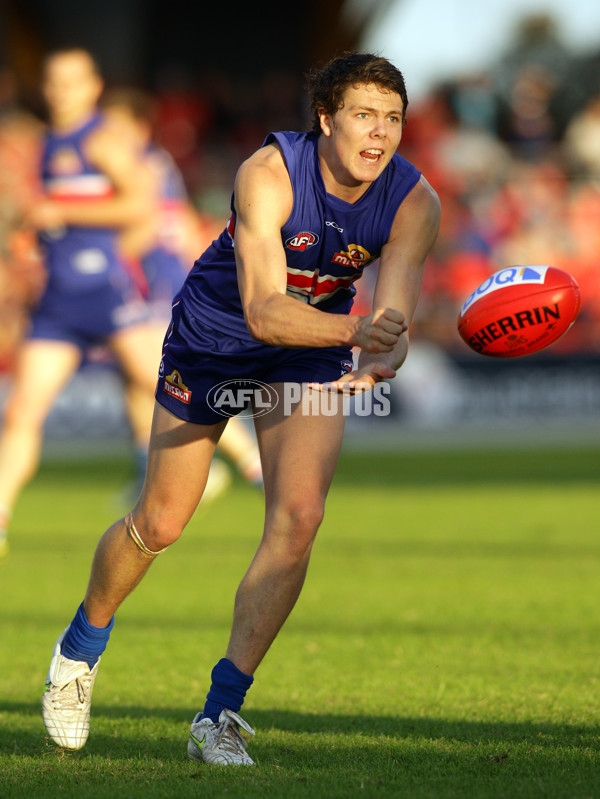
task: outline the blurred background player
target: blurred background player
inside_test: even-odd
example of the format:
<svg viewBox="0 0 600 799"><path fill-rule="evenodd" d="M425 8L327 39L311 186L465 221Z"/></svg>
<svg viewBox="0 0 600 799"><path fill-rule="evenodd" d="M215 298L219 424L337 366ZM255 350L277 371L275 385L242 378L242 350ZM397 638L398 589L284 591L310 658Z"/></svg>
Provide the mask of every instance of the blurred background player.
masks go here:
<svg viewBox="0 0 600 799"><path fill-rule="evenodd" d="M39 192L39 180L38 169L40 142L43 132L43 125L34 115L16 107L11 107L8 111L0 112L0 373L13 372L17 348L26 331L31 310L39 300L45 284L44 270L39 254L35 231L23 224L23 209Z"/></svg>
<svg viewBox="0 0 600 799"><path fill-rule="evenodd" d="M100 104L107 121L121 142L128 144L147 170L154 200L153 213L122 228L119 233L119 246L132 274L137 277L150 309L149 323L158 364L167 327L170 321L173 298L181 287L197 252L202 251L210 242L204 240L198 222L198 214L189 202L182 176L171 155L153 140L154 100L146 92L136 88L121 88L107 91L103 96ZM245 480L257 486L262 486L262 471L255 437L239 418L234 417L229 420L219 443L219 448L231 461ZM127 411L137 444L138 477L140 489L144 479L147 453L148 418L153 414L154 397L135 381L127 380L125 393ZM202 502L208 502L223 493L231 483L231 472L223 460L214 458Z"/></svg>
<svg viewBox="0 0 600 799"><path fill-rule="evenodd" d="M42 86L49 113L50 126L45 137L41 162L41 180L44 194L24 204L24 221L38 231L47 280L41 299L32 315L30 328L19 349L5 409L0 444L0 551L6 551L6 528L18 493L38 468L44 421L60 390L76 371L87 347L101 342L108 345L126 378L151 396L155 385L157 364L144 301L117 254L117 229L146 217L152 210L147 176L129 148L105 124L95 108L104 84L92 56L82 49L57 51L46 59Z"/></svg>

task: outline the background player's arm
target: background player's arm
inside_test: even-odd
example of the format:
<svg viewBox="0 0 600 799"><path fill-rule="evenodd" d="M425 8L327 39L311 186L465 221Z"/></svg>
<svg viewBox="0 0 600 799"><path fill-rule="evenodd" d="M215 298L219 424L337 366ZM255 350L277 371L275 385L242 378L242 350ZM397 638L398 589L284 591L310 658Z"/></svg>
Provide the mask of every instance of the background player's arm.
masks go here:
<svg viewBox="0 0 600 799"><path fill-rule="evenodd" d="M326 313L286 295L287 277L285 252L281 239L281 229L292 210L293 196L289 177L280 150L272 145L260 150L244 163L238 173L234 193L237 218L235 232L235 250L240 290L246 323L253 337L268 344L287 347L319 347L343 345L354 345L374 353L386 352L392 349L405 328L403 315L384 307L366 317L353 317Z"/></svg>
<svg viewBox="0 0 600 799"><path fill-rule="evenodd" d="M425 260L436 240L440 222L440 204L437 195L425 179L421 178L399 208L394 221L388 243L383 247L373 301L374 308L384 305L399 310L410 324L414 314L420 291ZM395 346L383 354L360 353L357 370L336 382L348 384L346 388L369 388L382 379L393 377L406 358L408 350L408 329L399 338Z"/></svg>
<svg viewBox="0 0 600 799"><path fill-rule="evenodd" d="M30 209L29 220L36 228L52 228L66 225L121 228L144 220L148 215L153 213L156 200L156 193L148 171L127 145L122 142L108 128L101 128L91 136L86 145L86 155L93 164L109 178L114 188L114 195L105 199L93 199L77 202L54 199L44 199Z"/></svg>

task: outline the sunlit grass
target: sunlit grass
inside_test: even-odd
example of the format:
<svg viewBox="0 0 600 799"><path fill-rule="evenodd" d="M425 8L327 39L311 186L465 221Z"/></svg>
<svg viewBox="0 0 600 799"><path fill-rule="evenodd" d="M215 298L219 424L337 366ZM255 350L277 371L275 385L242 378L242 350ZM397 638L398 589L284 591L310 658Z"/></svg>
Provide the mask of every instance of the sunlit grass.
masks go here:
<svg viewBox="0 0 600 799"><path fill-rule="evenodd" d="M82 599L96 538L123 509L117 498L129 471L126 463L47 465L21 498L11 532L11 552L0 568L2 607L0 663L0 797L81 797L328 797L385 796L440 799L448 797L562 797L576 799L600 796L599 657L600 541L597 534L599 451L429 453L344 456L336 478L303 593L295 611L260 669L243 711L258 733L248 749L259 765L254 769L214 769L185 759L188 724L203 702L212 666L223 653L229 631L233 594L261 535L261 496L240 484L222 501L197 514L180 541L154 564L149 575L121 609L95 686L90 741L80 753L62 753L45 735L40 714L41 691L53 643Z"/></svg>

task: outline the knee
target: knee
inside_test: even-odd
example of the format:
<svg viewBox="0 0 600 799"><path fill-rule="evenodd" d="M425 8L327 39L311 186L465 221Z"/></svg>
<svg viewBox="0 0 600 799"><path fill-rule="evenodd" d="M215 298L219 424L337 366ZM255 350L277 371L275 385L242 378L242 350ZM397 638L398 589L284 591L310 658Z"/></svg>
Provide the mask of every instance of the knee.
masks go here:
<svg viewBox="0 0 600 799"><path fill-rule="evenodd" d="M154 552L159 552L177 541L183 531L184 525L178 522L175 514L154 510L149 512L137 507L133 512L134 521L138 534L146 547Z"/></svg>
<svg viewBox="0 0 600 799"><path fill-rule="evenodd" d="M22 401L19 396L13 395L7 399L2 414L2 426L4 429L25 427L30 428L37 428L42 426L45 420L45 414L41 413L36 407L32 407L29 403Z"/></svg>
<svg viewBox="0 0 600 799"><path fill-rule="evenodd" d="M278 505L268 517L266 529L266 535L271 534L288 556L295 560L302 560L309 555L314 540L324 515L324 503L321 497L310 498L305 496L300 499L288 500Z"/></svg>

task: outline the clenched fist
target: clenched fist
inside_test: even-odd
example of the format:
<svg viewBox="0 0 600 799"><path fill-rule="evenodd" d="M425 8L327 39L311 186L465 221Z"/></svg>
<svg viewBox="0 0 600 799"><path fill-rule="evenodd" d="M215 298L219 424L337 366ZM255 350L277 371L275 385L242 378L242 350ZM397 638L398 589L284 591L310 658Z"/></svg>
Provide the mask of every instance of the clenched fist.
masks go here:
<svg viewBox="0 0 600 799"><path fill-rule="evenodd" d="M361 318L351 343L366 352L374 354L389 352L394 348L402 334L408 329L408 325L401 311L391 308L377 308L370 314Z"/></svg>

